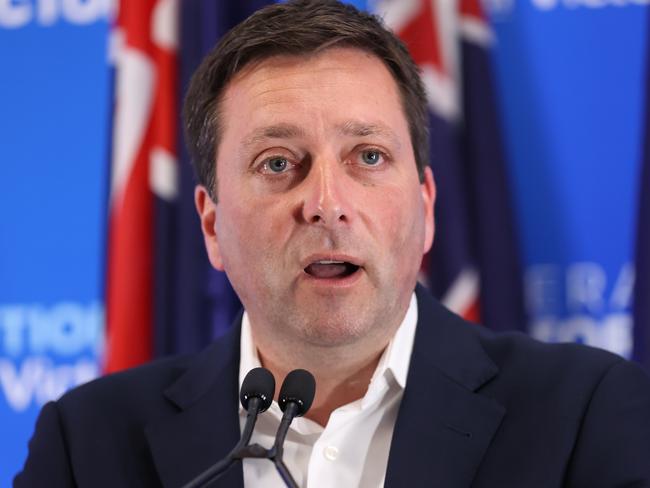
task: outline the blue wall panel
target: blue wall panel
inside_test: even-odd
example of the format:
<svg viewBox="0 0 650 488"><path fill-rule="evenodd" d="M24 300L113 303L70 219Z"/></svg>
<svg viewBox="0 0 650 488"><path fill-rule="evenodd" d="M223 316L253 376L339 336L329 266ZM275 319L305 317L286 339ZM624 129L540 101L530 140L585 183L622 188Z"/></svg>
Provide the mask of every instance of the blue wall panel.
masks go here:
<svg viewBox="0 0 650 488"><path fill-rule="evenodd" d="M642 110L644 97L647 8L631 2L536 0L517 2L505 0L488 2L497 35L495 57L525 266L531 332L539 338L555 341L575 340L607 348L629 357L632 345L631 294L634 277L632 271L639 164L641 160Z"/></svg>
<svg viewBox="0 0 650 488"><path fill-rule="evenodd" d="M109 1L82 1L0 2L0 422L3 434L0 438L0 486L9 486L11 477L22 465L37 413L44 402L57 397L66 389L97 375L103 336L103 284L108 141L110 126L110 74L107 61Z"/></svg>

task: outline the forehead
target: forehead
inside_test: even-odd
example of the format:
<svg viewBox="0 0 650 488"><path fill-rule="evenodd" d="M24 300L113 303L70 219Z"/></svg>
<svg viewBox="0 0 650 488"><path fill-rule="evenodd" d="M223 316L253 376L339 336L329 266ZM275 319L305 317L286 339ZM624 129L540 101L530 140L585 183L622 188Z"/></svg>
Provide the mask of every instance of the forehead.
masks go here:
<svg viewBox="0 0 650 488"><path fill-rule="evenodd" d="M220 104L220 120L225 132L249 127L257 123L282 122L284 117L295 118L297 122L301 119L311 125L317 120L323 121L337 118L359 120L370 118L390 126L406 124L398 86L389 70L378 57L360 49L345 47L335 47L307 56L274 56L251 64L240 71L227 85Z"/></svg>

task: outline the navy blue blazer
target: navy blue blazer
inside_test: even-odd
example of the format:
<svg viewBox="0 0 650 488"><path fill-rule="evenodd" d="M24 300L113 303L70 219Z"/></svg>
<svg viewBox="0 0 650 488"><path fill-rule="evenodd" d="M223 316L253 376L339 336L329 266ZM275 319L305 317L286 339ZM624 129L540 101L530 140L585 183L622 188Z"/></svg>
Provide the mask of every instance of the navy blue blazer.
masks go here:
<svg viewBox="0 0 650 488"><path fill-rule="evenodd" d="M496 334L458 318L418 287L418 323L408 377L391 444L385 486L480 487L650 487L650 378L640 367L606 352L573 344L545 345L518 333ZM239 326L197 355L167 359L93 381L44 406L38 420L23 471L15 479L15 487L83 487L180 486L227 454L239 438L238 397ZM241 464L233 468L213 486L243 487Z"/></svg>

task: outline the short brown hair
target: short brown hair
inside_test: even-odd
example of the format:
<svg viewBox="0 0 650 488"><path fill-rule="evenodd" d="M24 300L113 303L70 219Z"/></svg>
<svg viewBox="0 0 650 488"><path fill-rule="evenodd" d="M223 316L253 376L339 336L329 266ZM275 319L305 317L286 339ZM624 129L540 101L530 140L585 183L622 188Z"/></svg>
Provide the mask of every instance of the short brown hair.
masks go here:
<svg viewBox="0 0 650 488"><path fill-rule="evenodd" d="M403 43L385 27L381 19L334 0L296 0L264 7L228 32L205 58L191 79L183 109L186 139L198 179L216 201L216 157L220 134L219 104L228 82L249 63L278 55L301 56L317 53L334 46L355 47L375 55L384 62L398 85L408 125L416 163L421 182L428 162L428 123L425 93L418 69Z"/></svg>

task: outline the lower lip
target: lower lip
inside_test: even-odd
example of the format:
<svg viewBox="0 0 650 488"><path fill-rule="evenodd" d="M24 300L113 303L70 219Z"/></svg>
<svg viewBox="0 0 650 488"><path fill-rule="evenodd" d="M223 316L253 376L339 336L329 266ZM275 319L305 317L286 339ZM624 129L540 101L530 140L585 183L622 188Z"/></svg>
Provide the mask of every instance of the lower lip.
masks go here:
<svg viewBox="0 0 650 488"><path fill-rule="evenodd" d="M354 286L361 278L363 271L360 267L357 271L343 278L317 278L303 271L301 278L309 284L309 285L319 287L330 289L345 289Z"/></svg>

